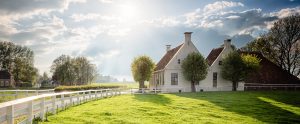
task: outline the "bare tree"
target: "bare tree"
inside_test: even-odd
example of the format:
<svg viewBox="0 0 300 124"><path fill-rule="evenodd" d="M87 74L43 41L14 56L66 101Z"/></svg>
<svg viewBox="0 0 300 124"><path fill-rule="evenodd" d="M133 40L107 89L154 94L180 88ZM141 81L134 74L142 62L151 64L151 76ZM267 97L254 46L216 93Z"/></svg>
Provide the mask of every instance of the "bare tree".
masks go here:
<svg viewBox="0 0 300 124"><path fill-rule="evenodd" d="M281 19L274 23L274 25L267 34L263 35L259 38L250 43L245 47L242 49L253 51L259 51L270 60L272 61L283 69L287 71L296 76L299 76L300 72L300 16L298 15L296 16L292 16Z"/></svg>

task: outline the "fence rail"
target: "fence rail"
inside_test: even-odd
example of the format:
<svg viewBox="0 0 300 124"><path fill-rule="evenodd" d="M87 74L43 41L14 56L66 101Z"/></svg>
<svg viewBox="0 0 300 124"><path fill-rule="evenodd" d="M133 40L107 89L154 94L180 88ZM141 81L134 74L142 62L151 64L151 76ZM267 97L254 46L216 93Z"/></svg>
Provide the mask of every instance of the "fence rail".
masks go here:
<svg viewBox="0 0 300 124"><path fill-rule="evenodd" d="M300 90L300 84L264 84L250 83L246 83L244 87L244 89L245 91L250 90L287 90L291 91L296 90L294 91L299 90Z"/></svg>
<svg viewBox="0 0 300 124"><path fill-rule="evenodd" d="M122 94L123 89L104 89L100 90L87 90L83 91L65 92L59 93L43 94L35 96L28 97L15 100L2 103L0 103L0 124L5 124L3 123L12 124L16 123L27 124L31 124L33 119L39 117L43 120L44 120L47 113L51 113L55 114L59 109L66 109L67 106L71 106L83 103L84 102L97 99L106 97L110 97ZM24 118L18 121L17 120L21 118Z"/></svg>

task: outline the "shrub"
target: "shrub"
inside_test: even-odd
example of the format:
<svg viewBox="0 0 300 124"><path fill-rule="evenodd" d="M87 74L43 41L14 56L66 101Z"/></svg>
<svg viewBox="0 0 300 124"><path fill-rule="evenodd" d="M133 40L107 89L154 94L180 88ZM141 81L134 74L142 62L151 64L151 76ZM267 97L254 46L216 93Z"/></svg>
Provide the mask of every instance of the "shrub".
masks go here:
<svg viewBox="0 0 300 124"><path fill-rule="evenodd" d="M60 86L55 88L55 92L68 91L74 91L87 90L96 89L100 89L115 88L125 88L128 86L124 85L110 85L104 84L106 85L102 84L104 85L88 85L72 86Z"/></svg>

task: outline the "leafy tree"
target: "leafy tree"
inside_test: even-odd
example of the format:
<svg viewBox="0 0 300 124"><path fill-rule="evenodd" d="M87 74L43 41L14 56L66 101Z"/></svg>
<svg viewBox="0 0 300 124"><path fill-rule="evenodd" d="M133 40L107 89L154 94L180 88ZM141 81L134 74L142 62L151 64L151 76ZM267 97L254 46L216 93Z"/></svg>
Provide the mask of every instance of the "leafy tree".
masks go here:
<svg viewBox="0 0 300 124"><path fill-rule="evenodd" d="M65 55L61 55L61 56L54 60L52 65L51 67L51 71L53 74L52 79L55 81L59 82L63 85L80 85L87 84L93 81L94 81L95 78L97 74L96 67L88 61L86 57L79 57L73 58L69 56Z"/></svg>
<svg viewBox="0 0 300 124"><path fill-rule="evenodd" d="M144 81L149 81L152 74L154 70L155 64L150 57L146 56L141 56L134 58L134 59L131 65L131 69L133 77L135 81L139 82L139 88L145 88L144 83Z"/></svg>
<svg viewBox="0 0 300 124"><path fill-rule="evenodd" d="M300 20L300 15L296 15L298 16L292 16L281 19L274 23L274 25L267 34L261 35L261 37L256 39L248 44L243 48L242 47L243 50L254 51L258 51L260 52L271 61L278 65L278 66L296 76L300 76Z"/></svg>
<svg viewBox="0 0 300 124"><path fill-rule="evenodd" d="M183 70L183 74L186 80L191 81L191 88L192 92L194 92L196 91L195 86L195 84L204 79L206 79L205 78L207 74L208 65L205 60L203 56L201 54L193 52L193 53L188 54L188 55L184 61L183 61L181 66Z"/></svg>
<svg viewBox="0 0 300 124"><path fill-rule="evenodd" d="M34 63L34 54L32 50L27 47L23 46L17 45L11 42L0 42L0 70L7 70L13 74L14 78L14 79L20 87L22 82L33 83L32 86L35 82L38 74L38 70L34 67L33 61Z"/></svg>
<svg viewBox="0 0 300 124"><path fill-rule="evenodd" d="M261 60L256 57L257 56L249 55L241 55L236 51L229 53L223 60L223 62L221 68L221 74L223 78L231 81L232 83L233 89L231 90L236 91L238 84L238 82L243 81L244 81L248 74L253 72L259 69L259 64Z"/></svg>

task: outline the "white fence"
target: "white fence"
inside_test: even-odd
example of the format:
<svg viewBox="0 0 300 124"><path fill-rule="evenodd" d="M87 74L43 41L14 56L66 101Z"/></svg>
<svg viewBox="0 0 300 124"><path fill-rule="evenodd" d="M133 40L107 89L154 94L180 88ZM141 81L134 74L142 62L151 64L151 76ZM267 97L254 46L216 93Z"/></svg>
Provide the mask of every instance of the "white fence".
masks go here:
<svg viewBox="0 0 300 124"><path fill-rule="evenodd" d="M54 91L54 89L50 89L46 90L0 90L0 97L2 97L13 96L15 99L20 98L25 96L25 97L37 95L48 93L53 93Z"/></svg>
<svg viewBox="0 0 300 124"><path fill-rule="evenodd" d="M105 89L101 90L90 90L70 92L55 93L38 95L19 99L7 102L1 103L0 104L0 124L12 124L16 123L25 124L31 124L33 119L39 117L43 120L44 120L47 113L51 113L55 114L58 110L62 109L66 109L66 107L75 105L80 104L84 102L101 98L107 97L111 97L113 96L122 94L121 89Z"/></svg>
<svg viewBox="0 0 300 124"><path fill-rule="evenodd" d="M286 90L293 91L300 90L300 84L266 84L250 83L246 83L245 86L245 90Z"/></svg>

